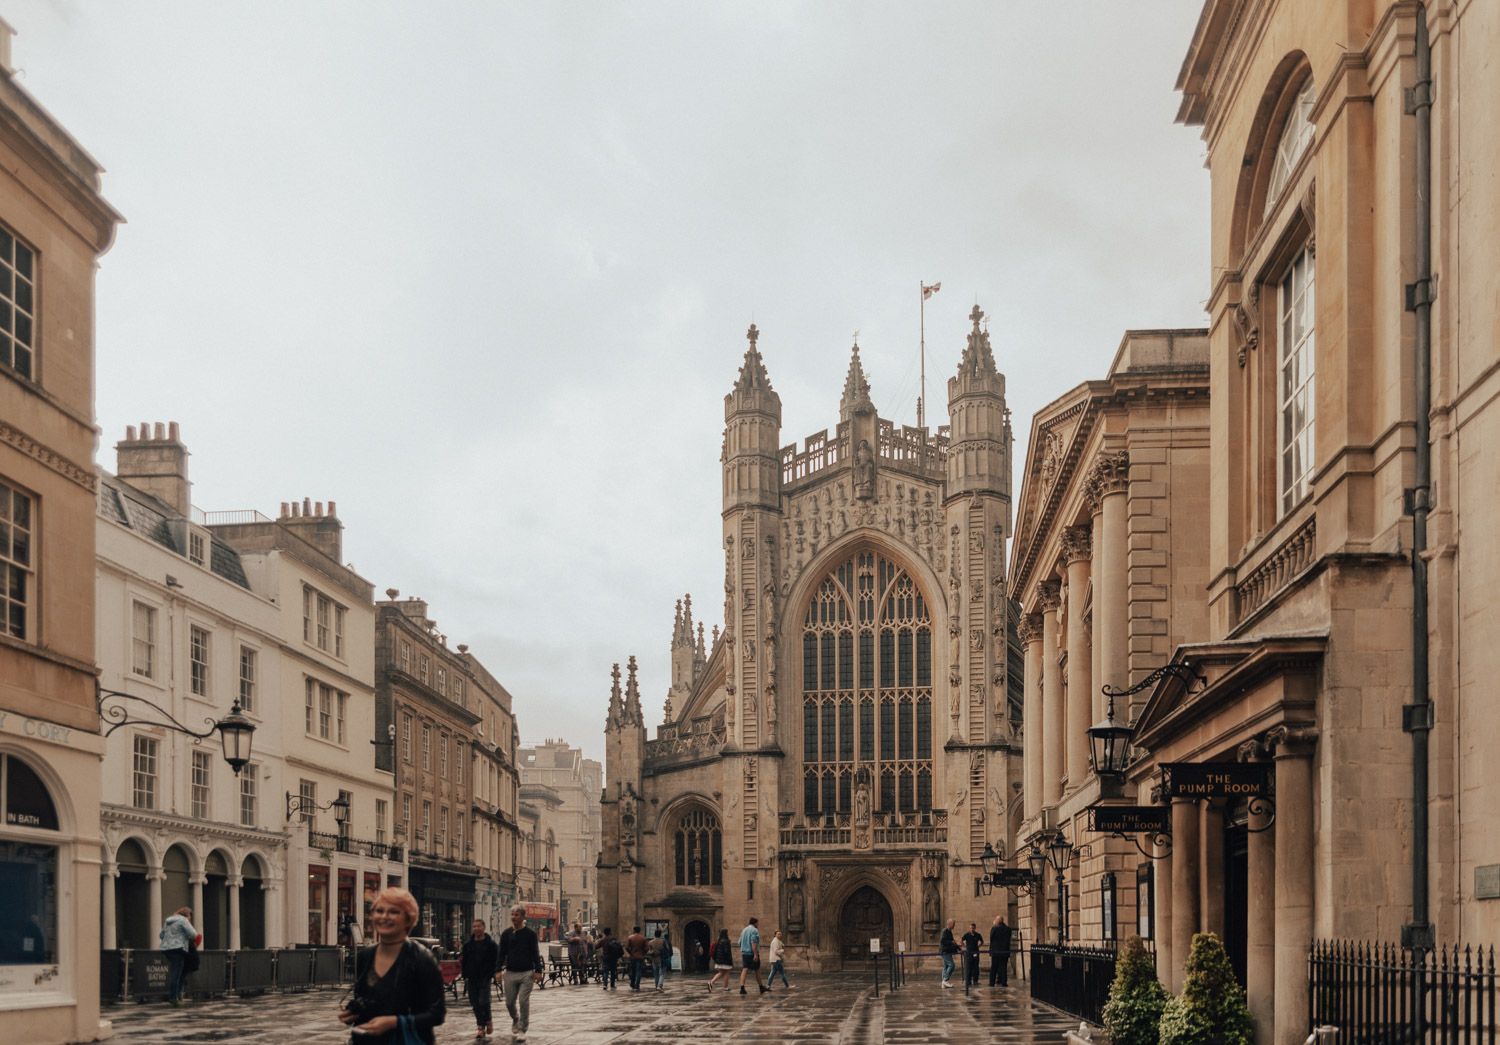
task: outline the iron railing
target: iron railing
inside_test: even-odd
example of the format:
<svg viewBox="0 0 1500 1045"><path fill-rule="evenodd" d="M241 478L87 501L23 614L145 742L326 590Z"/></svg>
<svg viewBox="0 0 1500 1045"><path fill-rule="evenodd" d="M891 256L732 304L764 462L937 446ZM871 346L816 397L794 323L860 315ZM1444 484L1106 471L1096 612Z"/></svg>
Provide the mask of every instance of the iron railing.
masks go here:
<svg viewBox="0 0 1500 1045"><path fill-rule="evenodd" d="M1497 1039L1495 948L1453 945L1418 954L1390 943L1379 944L1344 941L1314 941L1309 956L1309 1026L1338 1026L1342 1045L1494 1045Z"/></svg>
<svg viewBox="0 0 1500 1045"><path fill-rule="evenodd" d="M373 858L399 862L403 861L403 847L395 844L357 839L346 835L308 830L309 846L330 852L351 853L359 853Z"/></svg>
<svg viewBox="0 0 1500 1045"><path fill-rule="evenodd" d="M1116 952L1113 946L1044 945L1035 943L1030 949L1031 997L1097 1026L1102 1024L1103 1012L1115 974Z"/></svg>

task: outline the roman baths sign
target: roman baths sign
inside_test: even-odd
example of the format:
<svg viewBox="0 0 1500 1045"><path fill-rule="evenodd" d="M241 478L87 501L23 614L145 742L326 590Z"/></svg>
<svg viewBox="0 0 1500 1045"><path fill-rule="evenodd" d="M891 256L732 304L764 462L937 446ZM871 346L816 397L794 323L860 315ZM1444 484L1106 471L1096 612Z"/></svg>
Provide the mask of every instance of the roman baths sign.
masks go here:
<svg viewBox="0 0 1500 1045"><path fill-rule="evenodd" d="M1268 763L1244 762L1221 762L1201 763L1180 762L1161 764L1162 792L1167 799L1178 798L1203 799L1268 797L1272 794L1271 774L1272 766Z"/></svg>

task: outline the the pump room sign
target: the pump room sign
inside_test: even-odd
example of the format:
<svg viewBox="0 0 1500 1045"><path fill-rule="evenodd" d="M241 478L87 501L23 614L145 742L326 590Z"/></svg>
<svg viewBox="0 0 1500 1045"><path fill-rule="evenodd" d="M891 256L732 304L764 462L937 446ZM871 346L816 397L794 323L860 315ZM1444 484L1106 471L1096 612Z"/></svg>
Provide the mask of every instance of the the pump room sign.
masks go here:
<svg viewBox="0 0 1500 1045"><path fill-rule="evenodd" d="M1269 797L1272 793L1271 764L1249 762L1197 763L1161 763L1163 794L1168 798L1195 798L1199 799Z"/></svg>

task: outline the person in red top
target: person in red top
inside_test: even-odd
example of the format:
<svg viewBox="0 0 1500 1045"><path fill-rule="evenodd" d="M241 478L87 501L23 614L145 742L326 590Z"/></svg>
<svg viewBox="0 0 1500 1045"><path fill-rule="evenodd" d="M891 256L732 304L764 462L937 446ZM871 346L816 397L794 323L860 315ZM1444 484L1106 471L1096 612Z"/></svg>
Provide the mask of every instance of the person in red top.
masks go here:
<svg viewBox="0 0 1500 1045"><path fill-rule="evenodd" d="M629 976L631 989L638 991L642 977L647 950L647 938L642 934L640 926L634 926L631 935L625 940L625 952L629 962Z"/></svg>

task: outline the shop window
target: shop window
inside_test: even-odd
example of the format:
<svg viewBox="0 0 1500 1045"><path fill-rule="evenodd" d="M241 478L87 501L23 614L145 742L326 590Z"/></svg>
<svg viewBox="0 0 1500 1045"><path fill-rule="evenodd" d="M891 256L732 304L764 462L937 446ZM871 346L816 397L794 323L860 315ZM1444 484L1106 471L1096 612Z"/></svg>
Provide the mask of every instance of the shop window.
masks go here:
<svg viewBox="0 0 1500 1045"><path fill-rule="evenodd" d="M0 838L0 893L6 900L0 907L0 966L51 964L57 960L59 891L58 884L58 846L48 843L44 834L32 835L28 832L56 831L59 827L57 813L48 789L33 769L15 756L0 755L0 775L3 779L3 818L6 829L27 831L27 836Z"/></svg>

